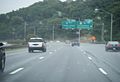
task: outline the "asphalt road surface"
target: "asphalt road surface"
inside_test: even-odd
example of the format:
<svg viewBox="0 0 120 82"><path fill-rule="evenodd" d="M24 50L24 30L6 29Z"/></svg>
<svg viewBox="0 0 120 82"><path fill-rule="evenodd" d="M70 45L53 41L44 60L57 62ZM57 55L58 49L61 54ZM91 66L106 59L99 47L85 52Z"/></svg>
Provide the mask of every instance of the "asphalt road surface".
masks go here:
<svg viewBox="0 0 120 82"><path fill-rule="evenodd" d="M107 52L105 51L104 46L103 44L81 44L81 46L80 47L74 46L76 47L73 47L68 44L67 44L59 42L52 43L52 42L47 44L47 52L44 53L40 51L36 51L33 53L28 53L27 48L20 49L9 51L6 52L7 57L6 58L6 67L4 73L0 74L0 82L120 82L120 52L111 52L113 51Z"/></svg>

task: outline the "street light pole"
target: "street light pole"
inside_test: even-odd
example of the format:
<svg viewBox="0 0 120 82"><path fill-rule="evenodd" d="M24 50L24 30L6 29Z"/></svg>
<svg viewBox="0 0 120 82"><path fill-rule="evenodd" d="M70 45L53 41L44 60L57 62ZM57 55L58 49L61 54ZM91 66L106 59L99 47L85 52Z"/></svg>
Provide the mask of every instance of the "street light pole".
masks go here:
<svg viewBox="0 0 120 82"><path fill-rule="evenodd" d="M53 24L53 27L52 34L53 32L52 36L54 42L54 28L55 28Z"/></svg>
<svg viewBox="0 0 120 82"><path fill-rule="evenodd" d="M27 23L25 21L24 23L24 41L26 41L26 27Z"/></svg>
<svg viewBox="0 0 120 82"><path fill-rule="evenodd" d="M104 23L102 23L102 31L101 40L104 41Z"/></svg>
<svg viewBox="0 0 120 82"><path fill-rule="evenodd" d="M34 29L34 36L36 36L36 31L37 31L35 26Z"/></svg>
<svg viewBox="0 0 120 82"><path fill-rule="evenodd" d="M112 36L113 32L112 34L113 30L113 14L111 14L111 28L110 37L110 41L112 41L112 38L113 34Z"/></svg>
<svg viewBox="0 0 120 82"><path fill-rule="evenodd" d="M79 47L80 45L80 33L81 35L80 31L81 29L79 27L79 39L78 37L79 41L78 39L79 43Z"/></svg>
<svg viewBox="0 0 120 82"><path fill-rule="evenodd" d="M111 18L111 22L110 35L110 41L114 40L112 39L113 33L113 14L107 11L100 9L95 9L95 11L103 10L101 11L108 13L106 14L110 14Z"/></svg>

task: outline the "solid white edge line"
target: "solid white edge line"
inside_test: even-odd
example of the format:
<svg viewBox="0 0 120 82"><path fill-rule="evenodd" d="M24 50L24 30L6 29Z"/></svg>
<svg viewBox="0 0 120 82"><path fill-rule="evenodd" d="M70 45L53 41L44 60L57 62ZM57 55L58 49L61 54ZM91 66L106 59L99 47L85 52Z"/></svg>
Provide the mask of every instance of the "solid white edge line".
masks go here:
<svg viewBox="0 0 120 82"><path fill-rule="evenodd" d="M90 60L92 60L92 58L90 57L87 58Z"/></svg>
<svg viewBox="0 0 120 82"><path fill-rule="evenodd" d="M101 68L98 69L105 75L107 75L107 72L106 72Z"/></svg>
<svg viewBox="0 0 120 82"><path fill-rule="evenodd" d="M45 57L41 57L38 59L43 59Z"/></svg>
<svg viewBox="0 0 120 82"><path fill-rule="evenodd" d="M11 75L16 73L24 69L25 68L18 68L18 69L10 73Z"/></svg>

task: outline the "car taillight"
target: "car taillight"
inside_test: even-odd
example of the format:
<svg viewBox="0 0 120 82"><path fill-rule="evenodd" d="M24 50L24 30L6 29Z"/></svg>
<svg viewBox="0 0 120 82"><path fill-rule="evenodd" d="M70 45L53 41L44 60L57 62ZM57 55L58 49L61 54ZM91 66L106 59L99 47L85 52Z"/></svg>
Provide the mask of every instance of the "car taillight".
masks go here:
<svg viewBox="0 0 120 82"><path fill-rule="evenodd" d="M116 45L120 47L120 44Z"/></svg>

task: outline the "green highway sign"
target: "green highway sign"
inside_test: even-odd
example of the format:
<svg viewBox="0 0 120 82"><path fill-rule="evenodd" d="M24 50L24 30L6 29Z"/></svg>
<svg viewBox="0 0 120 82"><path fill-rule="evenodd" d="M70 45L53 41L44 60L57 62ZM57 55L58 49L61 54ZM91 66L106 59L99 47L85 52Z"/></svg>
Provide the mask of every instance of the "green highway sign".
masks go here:
<svg viewBox="0 0 120 82"><path fill-rule="evenodd" d="M77 28L84 29L91 29L93 26L93 20L89 19L85 19L84 21L78 21L77 26Z"/></svg>
<svg viewBox="0 0 120 82"><path fill-rule="evenodd" d="M77 21L76 23L76 20L66 20L68 21L63 21L62 23L62 27L65 28L77 28L76 25Z"/></svg>
<svg viewBox="0 0 120 82"><path fill-rule="evenodd" d="M85 19L84 21L80 21L72 20L68 19L70 20L66 20L62 22L62 28L66 28L69 29L74 28L87 29L92 29L93 25L93 20L89 19Z"/></svg>

